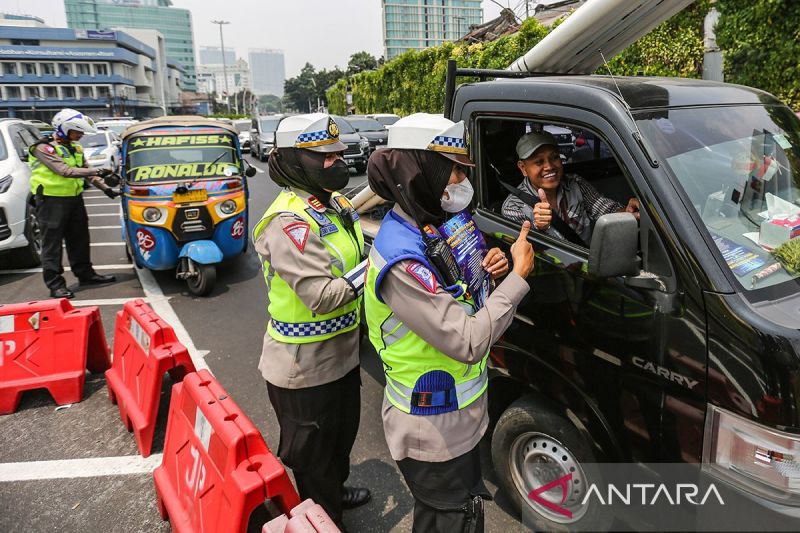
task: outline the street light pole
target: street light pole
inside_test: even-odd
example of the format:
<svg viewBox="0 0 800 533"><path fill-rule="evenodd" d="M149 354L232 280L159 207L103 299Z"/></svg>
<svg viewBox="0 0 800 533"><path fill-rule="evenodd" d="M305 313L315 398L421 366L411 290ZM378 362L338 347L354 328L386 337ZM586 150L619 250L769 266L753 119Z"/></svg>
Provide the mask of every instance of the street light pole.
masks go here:
<svg viewBox="0 0 800 533"><path fill-rule="evenodd" d="M230 22L222 20L213 20L212 23L219 25L219 29L221 45L221 49L223 65L223 74L225 82L226 98L227 110L230 115L230 96L228 84L227 71L225 56L225 52L223 35L222 26L225 25L230 24Z"/></svg>

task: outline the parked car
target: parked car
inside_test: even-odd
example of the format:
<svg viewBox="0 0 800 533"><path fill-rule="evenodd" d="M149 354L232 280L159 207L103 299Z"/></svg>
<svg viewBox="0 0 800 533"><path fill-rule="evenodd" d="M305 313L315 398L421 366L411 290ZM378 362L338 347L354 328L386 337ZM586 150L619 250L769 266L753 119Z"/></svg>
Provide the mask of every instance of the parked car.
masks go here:
<svg viewBox="0 0 800 533"><path fill-rule="evenodd" d="M23 120L10 118L0 118L0 265L15 267L31 267L39 265L41 261L41 238L38 221L31 203L30 185L31 171L28 165L28 147L42 136L37 128Z"/></svg>
<svg viewBox="0 0 800 533"><path fill-rule="evenodd" d="M275 132L284 115L269 115L256 117L251 120L250 135L250 154L265 162L275 143Z"/></svg>
<svg viewBox="0 0 800 533"><path fill-rule="evenodd" d="M138 123L138 120L127 118L117 118L119 119L95 121L95 124L98 129L107 129L112 131L121 136L121 135L128 126Z"/></svg>
<svg viewBox="0 0 800 533"><path fill-rule="evenodd" d="M349 115L345 118L355 130L360 135L368 140L370 153L374 151L381 146L385 146L388 140L388 131L381 123L374 119L361 115Z"/></svg>
<svg viewBox="0 0 800 533"><path fill-rule="evenodd" d="M332 115L339 128L340 136L340 141L347 145L344 155L345 160L348 166L355 169L357 173L361 174L366 172L368 158L370 154L370 143L366 138L360 135L345 117Z"/></svg>
<svg viewBox="0 0 800 533"><path fill-rule="evenodd" d="M800 493L796 466L800 448L800 268L780 261L758 242L769 218L767 197L778 198L790 212L800 211L800 119L773 95L748 87L691 79L591 75L603 62L589 42L612 43L619 51L644 33L637 25L653 26L682 7L679 2L606 2L608 19L578 9L519 63L548 76L484 71L486 81L455 86L455 76L448 82L445 116L466 122L476 165L469 178L474 182L473 218L489 246L508 252L522 225L502 214L502 204L521 179L514 144L530 128L580 130L587 153L564 165L564 174L576 173L606 197L624 204L629 197L639 199L639 221L627 213L606 214L596 221L590 242L580 245L531 228L528 238L537 254L535 268L526 280L532 289L515 311L513 322L490 353L488 402L492 422L491 455L498 483L525 524L537 531L614 530L613 519L597 502L587 504L589 486L606 487L597 463L630 463L645 475L659 476L651 466L660 462L694 465L696 479L719 486L746 506L728 516L716 513L706 519L735 518L744 530L776 530L758 517L779 524L796 523ZM635 522L639 515L618 529L651 529L653 523ZM362 222L377 219L361 211L362 228L374 235L377 227ZM355 194L354 205L376 205ZM786 243L794 233L782 227ZM476 77L474 68L458 74Z"/></svg>
<svg viewBox="0 0 800 533"><path fill-rule="evenodd" d="M121 162L121 138L114 131L106 129L99 129L97 133L84 135L79 142L83 148L85 160L90 167L109 167L117 171Z"/></svg>
<svg viewBox="0 0 800 533"><path fill-rule="evenodd" d="M53 133L54 129L51 124L38 120L26 120L26 123L32 125L38 129L42 137L50 135Z"/></svg>
<svg viewBox="0 0 800 533"><path fill-rule="evenodd" d="M241 149L244 153L250 153L250 146L251 142L250 135L251 120L246 119L234 120L233 125L238 132L238 136Z"/></svg>
<svg viewBox="0 0 800 533"><path fill-rule="evenodd" d="M395 114L367 114L366 117L375 119L383 125L388 127L396 122L401 118Z"/></svg>

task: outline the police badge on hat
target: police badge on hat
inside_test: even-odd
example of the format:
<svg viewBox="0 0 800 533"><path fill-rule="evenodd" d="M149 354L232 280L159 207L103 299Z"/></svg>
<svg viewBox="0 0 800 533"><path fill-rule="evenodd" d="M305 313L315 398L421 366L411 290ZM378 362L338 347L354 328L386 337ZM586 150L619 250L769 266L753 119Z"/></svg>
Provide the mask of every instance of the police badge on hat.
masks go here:
<svg viewBox="0 0 800 533"><path fill-rule="evenodd" d="M340 133L338 126L335 121L331 118L329 117L328 123L327 130L330 136L334 138L338 138Z"/></svg>

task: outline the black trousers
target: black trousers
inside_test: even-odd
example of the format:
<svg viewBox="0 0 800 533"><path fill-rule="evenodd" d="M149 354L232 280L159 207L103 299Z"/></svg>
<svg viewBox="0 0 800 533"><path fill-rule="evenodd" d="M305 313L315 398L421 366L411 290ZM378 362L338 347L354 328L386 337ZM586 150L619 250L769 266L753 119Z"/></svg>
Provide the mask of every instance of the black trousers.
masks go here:
<svg viewBox="0 0 800 533"><path fill-rule="evenodd" d="M484 529L483 508L483 499L489 499L490 496L482 481L479 447L476 445L472 450L460 456L445 462L425 462L407 458L397 462L399 468L415 500L413 527L413 533L437 532L442 533L482 533Z"/></svg>
<svg viewBox="0 0 800 533"><path fill-rule="evenodd" d="M328 384L300 389L286 389L267 383L270 401L276 413L280 428L278 455L284 464L292 469L301 499L312 498L316 503L320 504L334 521L341 524L342 514L342 487L350 472L350 453L354 443L360 420L360 369L357 367L341 378Z"/></svg>
<svg viewBox="0 0 800 533"><path fill-rule="evenodd" d="M63 276L62 257L62 241L66 244L67 255L73 274L80 279L90 278L94 273L90 258L90 244L88 218L82 196L66 197L36 196L36 213L40 226L42 238L42 263L44 283L51 290L67 286Z"/></svg>

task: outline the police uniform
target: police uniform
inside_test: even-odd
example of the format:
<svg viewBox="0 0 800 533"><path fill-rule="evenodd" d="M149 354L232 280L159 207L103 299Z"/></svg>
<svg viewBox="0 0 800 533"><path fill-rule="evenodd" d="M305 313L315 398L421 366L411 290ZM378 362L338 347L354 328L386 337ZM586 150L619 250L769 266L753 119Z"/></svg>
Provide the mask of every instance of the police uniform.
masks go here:
<svg viewBox="0 0 800 533"><path fill-rule="evenodd" d="M359 425L360 411L359 336L360 304L366 267L363 238L357 215L345 197L333 192L325 204L310 192L294 187L287 187L281 192L254 229L255 248L263 263L264 276L269 292L269 317L259 367L268 387L269 397L280 424L279 457L293 472L301 498L311 498L323 507L334 520L341 524L343 484L349 474L349 457ZM277 134L278 147L302 148L309 144L344 150L335 127L329 127L329 116L316 114L284 119Z"/></svg>
<svg viewBox="0 0 800 533"><path fill-rule="evenodd" d="M70 266L74 275L85 284L100 277L105 281L113 281L113 277L96 275L90 259L90 241L87 215L82 196L84 180L94 178L99 170L87 168L81 145L75 143L67 144L49 140L33 144L29 149L29 163L32 173L30 182L42 239L42 264L44 281L53 296L60 296L59 289L71 298L71 292L65 291L66 283L63 277L62 256L62 240L65 244Z"/></svg>
<svg viewBox="0 0 800 533"><path fill-rule="evenodd" d="M387 443L415 499L414 531L483 531L482 498L488 496L482 482L478 444L488 425L486 389L488 385L487 362L489 350L512 321L514 310L529 289L525 280L512 273L493 291L479 311L462 278L449 286L426 255L425 246L415 219L396 204L384 219L371 251L365 291L365 308L370 340L383 361L386 379L382 416ZM389 148L465 152L463 124L440 119L445 130L438 133L415 127L420 121L429 127L432 119L411 117L397 122L390 131Z"/></svg>

